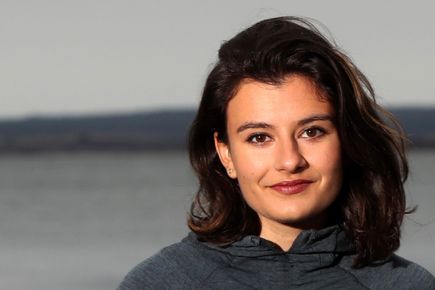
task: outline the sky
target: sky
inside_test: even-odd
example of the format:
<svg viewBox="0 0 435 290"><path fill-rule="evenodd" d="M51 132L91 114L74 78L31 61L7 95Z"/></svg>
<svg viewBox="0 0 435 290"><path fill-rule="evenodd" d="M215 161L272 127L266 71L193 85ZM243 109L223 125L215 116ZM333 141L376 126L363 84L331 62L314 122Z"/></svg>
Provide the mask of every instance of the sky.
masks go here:
<svg viewBox="0 0 435 290"><path fill-rule="evenodd" d="M266 1L198 0L173 1L117 0L0 0L0 119L47 115L72 115L116 113L144 111L165 108L197 106L205 79L214 62L220 45L241 30L262 19L285 15L293 15L313 18L325 25L341 48L348 53L373 84L380 103L389 106L435 106L435 21L433 17L434 1L350 1L340 0L314 1L270 0Z"/></svg>

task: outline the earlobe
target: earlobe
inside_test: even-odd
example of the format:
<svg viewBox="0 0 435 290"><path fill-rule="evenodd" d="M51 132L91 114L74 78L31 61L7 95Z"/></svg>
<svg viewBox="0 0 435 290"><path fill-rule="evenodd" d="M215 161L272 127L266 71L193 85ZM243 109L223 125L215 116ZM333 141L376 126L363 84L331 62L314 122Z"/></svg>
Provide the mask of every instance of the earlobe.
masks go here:
<svg viewBox="0 0 435 290"><path fill-rule="evenodd" d="M236 178L237 176L236 172L234 168L231 156L230 148L229 147L226 143L220 140L219 140L217 131L214 134L214 142L216 151L222 164L226 169L228 176L232 178Z"/></svg>

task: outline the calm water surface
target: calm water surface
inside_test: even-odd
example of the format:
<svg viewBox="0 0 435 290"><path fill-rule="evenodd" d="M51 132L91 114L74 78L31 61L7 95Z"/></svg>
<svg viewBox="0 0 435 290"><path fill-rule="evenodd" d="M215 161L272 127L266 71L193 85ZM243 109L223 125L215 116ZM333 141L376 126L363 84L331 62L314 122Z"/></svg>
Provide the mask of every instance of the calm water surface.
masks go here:
<svg viewBox="0 0 435 290"><path fill-rule="evenodd" d="M0 156L0 267L0 289L45 289L114 289L129 269L162 247L177 241L186 234L185 218L196 184L184 153L162 153L120 154L57 154L17 156ZM408 186L408 198L410 205L419 205L418 211L405 221L402 246L398 253L421 264L435 274L435 252L433 248L435 241L435 151L415 151L410 154L412 172Z"/></svg>

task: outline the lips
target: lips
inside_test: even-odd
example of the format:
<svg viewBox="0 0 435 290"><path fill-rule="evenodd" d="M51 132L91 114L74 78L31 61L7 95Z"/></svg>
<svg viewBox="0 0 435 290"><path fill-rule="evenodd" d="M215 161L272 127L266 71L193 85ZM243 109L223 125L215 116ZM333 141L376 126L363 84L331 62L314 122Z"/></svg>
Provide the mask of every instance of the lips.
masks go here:
<svg viewBox="0 0 435 290"><path fill-rule="evenodd" d="M313 181L300 179L298 180L286 181L275 184L271 186L271 188L280 193L288 195L296 194L301 192L305 190L312 182Z"/></svg>

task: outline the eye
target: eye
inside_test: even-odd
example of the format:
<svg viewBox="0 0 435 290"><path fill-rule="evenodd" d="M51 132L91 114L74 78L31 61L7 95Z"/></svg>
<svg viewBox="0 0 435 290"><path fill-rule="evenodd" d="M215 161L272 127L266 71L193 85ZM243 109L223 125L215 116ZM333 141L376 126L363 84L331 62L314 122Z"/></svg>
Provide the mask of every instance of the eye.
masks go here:
<svg viewBox="0 0 435 290"><path fill-rule="evenodd" d="M300 137L303 138L315 138L321 136L325 134L325 130L323 128L317 127L311 127L306 129L302 132L302 133Z"/></svg>
<svg viewBox="0 0 435 290"><path fill-rule="evenodd" d="M267 135L263 133L257 133L250 135L247 140L250 143L257 144L255 145L260 145L267 142L271 141L271 138Z"/></svg>

